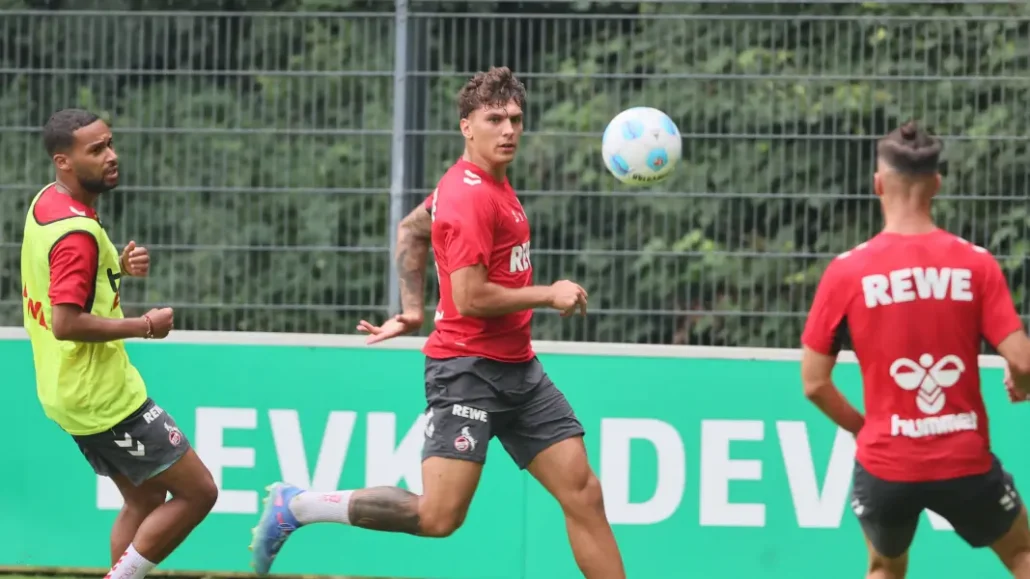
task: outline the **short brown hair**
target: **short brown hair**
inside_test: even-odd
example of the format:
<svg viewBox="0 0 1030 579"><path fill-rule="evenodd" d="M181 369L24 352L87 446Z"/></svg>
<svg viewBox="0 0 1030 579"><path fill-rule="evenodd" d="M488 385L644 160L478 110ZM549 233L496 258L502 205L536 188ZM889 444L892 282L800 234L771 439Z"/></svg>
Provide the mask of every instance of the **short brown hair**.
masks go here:
<svg viewBox="0 0 1030 579"><path fill-rule="evenodd" d="M459 92L457 100L460 118L465 119L474 111L484 105L501 107L514 100L520 108L524 108L526 93L524 85L517 79L508 67L493 67L487 71L478 73L469 80Z"/></svg>
<svg viewBox="0 0 1030 579"><path fill-rule="evenodd" d="M930 175L938 172L941 152L943 147L941 141L930 132L919 127L915 121L909 121L879 140L877 147L877 155L896 170L904 174L917 175Z"/></svg>

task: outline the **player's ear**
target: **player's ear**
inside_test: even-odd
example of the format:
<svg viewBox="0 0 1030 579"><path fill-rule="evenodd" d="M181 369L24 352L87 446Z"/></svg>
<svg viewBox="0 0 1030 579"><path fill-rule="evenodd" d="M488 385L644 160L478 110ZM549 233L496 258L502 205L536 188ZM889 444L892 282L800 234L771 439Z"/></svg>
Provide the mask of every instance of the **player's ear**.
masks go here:
<svg viewBox="0 0 1030 579"><path fill-rule="evenodd" d="M883 197L883 189L882 178L879 172L875 172L873 176L874 193L879 197Z"/></svg>
<svg viewBox="0 0 1030 579"><path fill-rule="evenodd" d="M58 153L53 156L53 161L55 165L59 170L66 171L71 168L70 160L68 155L63 153Z"/></svg>
<svg viewBox="0 0 1030 579"><path fill-rule="evenodd" d="M471 124L468 118L462 118L460 121L460 129L463 135L467 139L471 139L472 135L471 130Z"/></svg>

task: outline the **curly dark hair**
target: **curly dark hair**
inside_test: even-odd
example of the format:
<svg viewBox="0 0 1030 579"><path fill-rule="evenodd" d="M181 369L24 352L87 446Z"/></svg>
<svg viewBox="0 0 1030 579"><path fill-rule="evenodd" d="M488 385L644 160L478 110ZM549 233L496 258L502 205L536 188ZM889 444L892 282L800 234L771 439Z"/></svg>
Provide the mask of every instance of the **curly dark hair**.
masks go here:
<svg viewBox="0 0 1030 579"><path fill-rule="evenodd" d="M942 142L930 132L918 126L915 121L909 121L879 140L877 144L877 155L888 164L902 174L917 175L931 175L939 171L940 158L943 147Z"/></svg>
<svg viewBox="0 0 1030 579"><path fill-rule="evenodd" d="M474 111L485 105L502 107L513 99L520 108L524 108L526 93L524 85L519 81L508 67L493 67L487 71L478 73L469 80L459 92L457 99L460 118L465 119Z"/></svg>
<svg viewBox="0 0 1030 579"><path fill-rule="evenodd" d="M52 156L59 152L65 152L74 145L75 140L74 133L82 128L100 120L99 116L89 111L73 108L58 110L49 118L43 129L43 144L48 154Z"/></svg>

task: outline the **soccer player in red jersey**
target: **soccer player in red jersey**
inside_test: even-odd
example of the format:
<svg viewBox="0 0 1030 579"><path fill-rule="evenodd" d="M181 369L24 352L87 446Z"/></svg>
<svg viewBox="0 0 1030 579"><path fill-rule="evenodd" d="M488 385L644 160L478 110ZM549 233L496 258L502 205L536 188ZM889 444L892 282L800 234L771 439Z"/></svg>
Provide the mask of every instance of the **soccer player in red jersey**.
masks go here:
<svg viewBox="0 0 1030 579"><path fill-rule="evenodd" d="M528 470L559 502L565 515L568 535L578 566L587 579L624 579L623 563L604 510L600 483L588 463L582 427L565 397L550 380L532 350L530 325L534 308L553 308L566 316L586 312L587 295L582 287L566 279L547 286L533 286L528 219L506 176L523 131L524 86L505 67L478 74L459 93L460 126L466 145L464 156L442 177L432 195L402 222L398 235L397 266L401 274L403 312L378 327L364 320L357 329L369 333L369 344L418 330L424 317L423 285L429 247L434 249L441 293L434 329L424 346L427 417L422 468L423 492L421 496L391 486L320 494L281 483L272 484L252 545L254 569L263 576L292 530L309 523L333 522L429 537L448 537L462 524L478 484L491 438L497 437L519 468Z"/></svg>
<svg viewBox="0 0 1030 579"><path fill-rule="evenodd" d="M921 512L928 508L947 519L961 538L974 548L991 547L1014 577L1030 578L1030 532L1026 510L1011 478L991 451L987 416L981 395L978 356L983 338L1007 361L1014 391L1030 392L1030 342L1016 313L1006 279L991 253L935 226L930 203L940 188L940 141L911 122L879 140L874 188L882 206L886 226L880 234L835 258L823 272L803 335L802 379L806 396L842 428L858 437L851 505L866 536L870 557L867 578L904 578L910 549ZM834 387L830 371L848 333L862 373L866 415L862 416Z"/></svg>

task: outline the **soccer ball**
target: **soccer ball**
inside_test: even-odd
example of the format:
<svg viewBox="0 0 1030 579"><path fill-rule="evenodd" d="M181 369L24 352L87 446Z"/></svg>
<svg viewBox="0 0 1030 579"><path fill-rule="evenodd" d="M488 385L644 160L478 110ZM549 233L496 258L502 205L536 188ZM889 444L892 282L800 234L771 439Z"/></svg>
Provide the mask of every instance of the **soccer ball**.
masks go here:
<svg viewBox="0 0 1030 579"><path fill-rule="evenodd" d="M621 112L610 121L602 137L602 156L607 169L620 181L627 184L647 184L661 181L668 177L681 159L682 143L678 128L668 115L657 109L649 107L634 107Z"/></svg>

